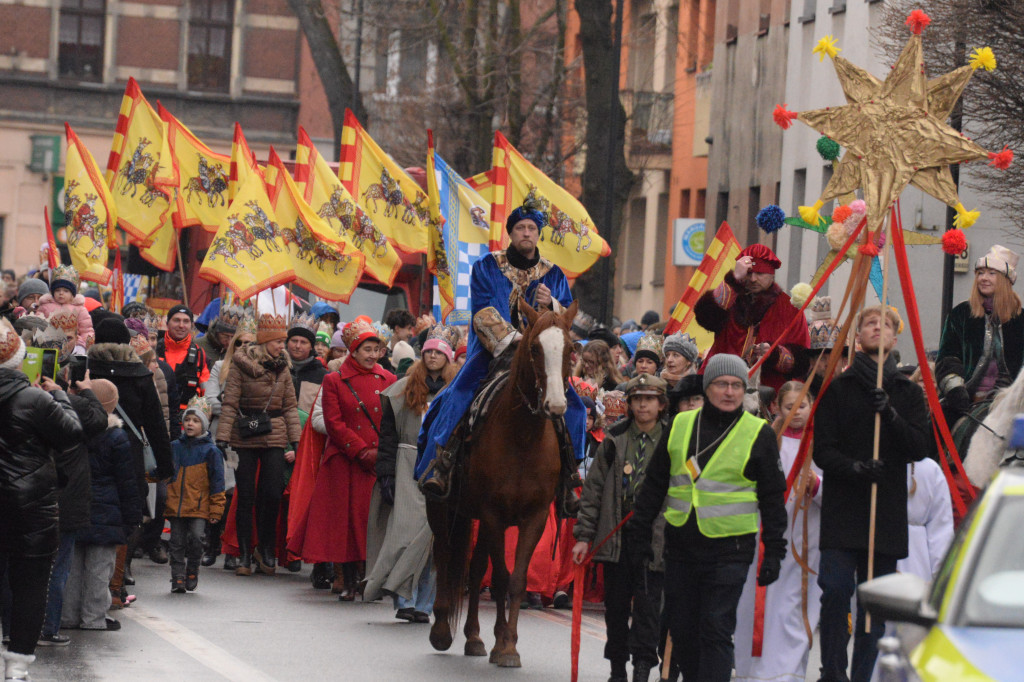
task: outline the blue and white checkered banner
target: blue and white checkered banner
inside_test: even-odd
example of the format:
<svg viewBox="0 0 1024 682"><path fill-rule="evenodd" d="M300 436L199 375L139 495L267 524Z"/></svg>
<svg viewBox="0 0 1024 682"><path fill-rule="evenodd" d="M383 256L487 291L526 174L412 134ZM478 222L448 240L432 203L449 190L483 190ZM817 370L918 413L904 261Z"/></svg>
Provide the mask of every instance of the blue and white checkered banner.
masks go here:
<svg viewBox="0 0 1024 682"><path fill-rule="evenodd" d="M123 274L124 298L125 304L138 300L139 295L141 288L143 275L137 274Z"/></svg>
<svg viewBox="0 0 1024 682"><path fill-rule="evenodd" d="M477 260L489 252L487 244L458 242L458 266L455 287L455 308L449 316L447 324L452 325L468 325L471 321L470 281L472 267ZM441 317L440 294L436 276L433 282L433 316L440 321Z"/></svg>

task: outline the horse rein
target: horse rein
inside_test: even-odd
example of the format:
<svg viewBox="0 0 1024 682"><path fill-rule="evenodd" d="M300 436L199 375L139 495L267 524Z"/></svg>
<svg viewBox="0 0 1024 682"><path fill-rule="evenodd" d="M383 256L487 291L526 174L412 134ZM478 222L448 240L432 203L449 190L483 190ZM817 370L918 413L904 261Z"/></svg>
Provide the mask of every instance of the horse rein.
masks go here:
<svg viewBox="0 0 1024 682"><path fill-rule="evenodd" d="M547 419L554 419L554 417L544 411L543 404L545 396L545 389L541 384L537 370L531 352L529 355L529 364L534 376L534 386L537 392L537 404L533 405L523 390L517 377L514 377L516 388L528 410L535 416L542 416ZM565 388L565 379L563 376L562 384ZM533 339L531 336L530 342L531 344ZM524 337L523 341L527 341Z"/></svg>

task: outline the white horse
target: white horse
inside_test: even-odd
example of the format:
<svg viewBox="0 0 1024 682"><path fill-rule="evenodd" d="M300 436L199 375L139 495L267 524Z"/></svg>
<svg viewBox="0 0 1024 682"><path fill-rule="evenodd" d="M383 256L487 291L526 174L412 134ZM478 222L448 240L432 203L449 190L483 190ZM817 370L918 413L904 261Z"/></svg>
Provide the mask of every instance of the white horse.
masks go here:
<svg viewBox="0 0 1024 682"><path fill-rule="evenodd" d="M971 438L964 461L964 469L971 483L976 486L983 487L988 484L1006 455L1008 442L1015 417L1024 411L1024 371L1022 371L1010 386L998 392L986 417Z"/></svg>

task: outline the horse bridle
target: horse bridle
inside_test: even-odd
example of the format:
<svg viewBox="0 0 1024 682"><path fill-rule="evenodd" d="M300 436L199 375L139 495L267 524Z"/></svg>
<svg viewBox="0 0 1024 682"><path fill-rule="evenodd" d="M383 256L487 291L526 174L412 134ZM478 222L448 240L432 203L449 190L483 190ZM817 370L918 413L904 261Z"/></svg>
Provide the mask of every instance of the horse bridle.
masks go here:
<svg viewBox="0 0 1024 682"><path fill-rule="evenodd" d="M530 366L534 377L535 388L537 392L537 405L532 405L522 388L517 377L514 377L516 388L520 395L525 405L534 416L543 416L548 419L554 418L543 410L543 405L545 394L545 389L541 384L532 353L528 353ZM565 379L563 378L563 388L565 385ZM532 337L528 343L532 343Z"/></svg>

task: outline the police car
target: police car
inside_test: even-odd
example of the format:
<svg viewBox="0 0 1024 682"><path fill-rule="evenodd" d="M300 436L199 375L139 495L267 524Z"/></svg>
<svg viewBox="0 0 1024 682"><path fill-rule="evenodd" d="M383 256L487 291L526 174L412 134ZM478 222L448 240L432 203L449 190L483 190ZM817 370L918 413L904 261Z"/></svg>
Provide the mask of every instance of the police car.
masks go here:
<svg viewBox="0 0 1024 682"><path fill-rule="evenodd" d="M979 498L959 528L936 577L930 584L913 574L891 574L863 584L859 589L860 602L875 616L897 624L894 635L881 640L876 675L881 682L955 680L959 682L1024 680L1024 536L1024 467L1018 463L1002 469Z"/></svg>

